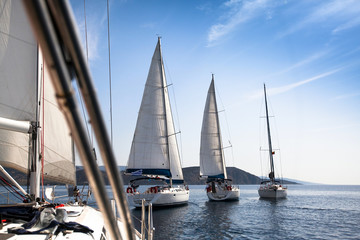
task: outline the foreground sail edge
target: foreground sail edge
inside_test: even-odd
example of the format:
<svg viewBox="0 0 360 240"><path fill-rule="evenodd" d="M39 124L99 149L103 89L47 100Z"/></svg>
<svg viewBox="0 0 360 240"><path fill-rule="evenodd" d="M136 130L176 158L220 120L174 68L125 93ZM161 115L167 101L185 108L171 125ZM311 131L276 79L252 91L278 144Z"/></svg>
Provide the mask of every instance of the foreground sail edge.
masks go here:
<svg viewBox="0 0 360 240"><path fill-rule="evenodd" d="M117 229L117 232L129 239L133 239L136 237L131 233L133 229L129 229L126 223L127 218L122 218L122 222L118 221L114 221L114 215L108 211L108 213L101 212L83 204L77 200L75 204L66 204L57 208L55 212L64 216L64 219L57 215L57 220L63 222L65 226L67 225L66 214L70 221L81 223L83 226L88 225L94 232L88 235L88 231L82 232L67 232L66 235L62 232L63 226L59 227L55 227L55 229L49 228L49 231L42 231L41 228L45 225L36 225L29 229L30 233L18 235L16 231L9 231L19 225L17 222L7 221L3 223L0 233L11 236L16 235L16 239L48 239L54 236L58 239L103 239L105 235L109 239L118 239L122 237L113 230ZM45 214L53 214L53 206L51 205L46 208L42 208L46 203L40 201L36 203L19 204L14 206L8 206L12 209L15 209L21 211L25 211L30 219L32 215L30 213L36 213L41 210L40 215ZM46 9L39 9L39 5L33 4L33 2L24 1L28 11L41 11ZM54 4L64 5L58 9L62 9L60 15L65 13L66 16L69 16L65 5L70 6L65 2L53 2L49 5ZM101 205L101 201L108 202L106 195L108 193L104 192L104 196L99 197L96 193L100 209L105 210ZM21 1L13 0L11 1L1 2L10 6L20 6ZM42 31L41 21L31 19L33 24L39 24L36 31ZM46 44L54 44L52 41L41 46L47 48ZM72 133L76 135L76 129L72 128ZM72 28L75 26L72 21L69 21ZM113 225L108 224L107 221L113 221ZM70 101L71 93L66 100L72 102ZM34 15L30 14L32 17L37 18L37 14ZM46 21L46 24L50 24L51 21ZM65 96L58 93L57 91L58 96ZM95 188L95 194L99 189ZM1 207L0 206L0 210L6 209ZM89 154L92 149L88 149ZM5 211L10 211L8 207ZM43 44L46 42L41 39ZM45 34L51 34L51 31ZM31 62L37 62L33 59ZM23 70L20 67L18 71ZM6 217L4 214L2 220ZM42 224L47 224L43 222L39 222ZM74 114L72 117L77 118ZM21 15L25 15L22 11ZM97 222L93 220L97 218ZM46 57L47 61L50 59ZM56 79L62 81L63 79ZM38 232L35 230L41 230ZM73 114L70 109L71 114Z"/></svg>

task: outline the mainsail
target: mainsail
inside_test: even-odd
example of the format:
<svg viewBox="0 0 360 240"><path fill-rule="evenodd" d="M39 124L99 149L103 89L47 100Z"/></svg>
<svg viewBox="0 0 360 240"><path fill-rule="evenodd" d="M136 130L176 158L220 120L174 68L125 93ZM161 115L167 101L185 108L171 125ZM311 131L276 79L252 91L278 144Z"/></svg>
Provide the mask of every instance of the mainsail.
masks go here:
<svg viewBox="0 0 360 240"><path fill-rule="evenodd" d="M202 127L201 135L200 158L200 176L206 176L209 178L227 178L224 159L221 137L218 114L215 91L214 82L214 76L212 76L212 80L209 88L204 111Z"/></svg>
<svg viewBox="0 0 360 240"><path fill-rule="evenodd" d="M75 169L72 157L72 146L70 132L63 116L57 104L53 87L46 69L42 63L42 57L20 0L12 1L0 1L0 78L0 119L4 122L8 122L30 126L39 127L37 138L43 136L44 178L62 183L75 183ZM0 125L0 165L16 169L25 173L29 172L30 158L39 159L39 155L31 155L31 128L20 131ZM38 144L40 149L40 140L36 140ZM42 150L35 150L33 154Z"/></svg>
<svg viewBox="0 0 360 240"><path fill-rule="evenodd" d="M129 173L137 171L141 169L143 175L162 175L167 177L171 177L175 180L183 180L183 176L181 167L179 154L168 92L168 87L166 81L161 53L160 37L159 39L152 59L144 91L136 126L131 148L126 172Z"/></svg>
<svg viewBox="0 0 360 240"><path fill-rule="evenodd" d="M0 28L0 74L1 78L0 85L0 117L9 120L24 121L29 127L31 122L36 122L37 78L37 45L20 1L1 1ZM0 129L0 165L12 167L23 172L27 172L28 162L29 140L29 134Z"/></svg>

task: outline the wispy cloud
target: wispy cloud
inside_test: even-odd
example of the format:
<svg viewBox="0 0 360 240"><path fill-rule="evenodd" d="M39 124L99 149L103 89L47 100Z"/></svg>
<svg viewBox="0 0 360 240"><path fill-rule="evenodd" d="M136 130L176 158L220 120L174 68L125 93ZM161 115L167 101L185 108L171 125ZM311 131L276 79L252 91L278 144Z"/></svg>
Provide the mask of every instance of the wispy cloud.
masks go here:
<svg viewBox="0 0 360 240"><path fill-rule="evenodd" d="M360 96L360 91L352 93L336 96L334 99L335 100L337 100L349 98L356 97Z"/></svg>
<svg viewBox="0 0 360 240"><path fill-rule="evenodd" d="M87 52L89 62L94 61L99 58L100 40L103 36L108 36L103 32L106 31L107 33L107 6L106 3L99 5L98 4L96 10L90 6L86 5L86 21L85 23L84 10L84 5L80 4L76 5L75 14L77 22L78 27L80 31L80 35L84 49L86 55L86 50ZM110 0L110 7L112 3ZM86 38L87 40L87 47L86 44ZM86 27L84 26L86 22ZM110 15L111 18L111 12Z"/></svg>
<svg viewBox="0 0 360 240"><path fill-rule="evenodd" d="M323 73L307 79L291 84L280 87L272 88L267 88L267 91L268 95L275 95L287 92L303 85L314 81L331 75L343 69L344 68L339 68L334 70ZM258 91L248 97L249 100L252 100L260 98L263 96L263 92L262 91Z"/></svg>
<svg viewBox="0 0 360 240"><path fill-rule="evenodd" d="M307 27L312 27L313 24L323 22L327 22L328 26L335 26L331 32L334 33L360 25L359 15L360 13L360 2L356 0L335 0L331 1L324 1L324 4L320 4L309 12L304 18L293 25L285 31L277 35L279 39L300 30Z"/></svg>
<svg viewBox="0 0 360 240"><path fill-rule="evenodd" d="M229 10L226 13L227 18L224 23L218 23L211 26L208 35L208 46L213 46L218 40L234 31L238 26L251 20L252 19L263 15L265 9L267 9L273 1L265 0L246 1L234 0L230 0L226 2L225 1L224 6Z"/></svg>
<svg viewBox="0 0 360 240"><path fill-rule="evenodd" d="M148 23L144 23L139 27L143 28L148 29L154 29L155 28L157 24L154 22L146 22Z"/></svg>
<svg viewBox="0 0 360 240"><path fill-rule="evenodd" d="M309 132L315 132L313 133L320 132L330 132L335 130L348 129L353 129L357 127L359 127L360 124L358 123L355 123L351 124L346 124L331 126L327 127L323 127L310 130Z"/></svg>
<svg viewBox="0 0 360 240"><path fill-rule="evenodd" d="M360 16L359 16L356 18L352 19L345 23L335 28L332 32L334 34L336 34L342 31L344 31L350 29L359 25L360 25Z"/></svg>
<svg viewBox="0 0 360 240"><path fill-rule="evenodd" d="M212 6L211 2L206 2L208 3L205 3L201 5L197 6L197 9L206 13L211 13L212 11Z"/></svg>
<svg viewBox="0 0 360 240"><path fill-rule="evenodd" d="M276 73L276 75L285 73L291 71L295 69L311 63L319 59L328 53L326 52L328 51L320 51L322 52L318 52L310 56L309 57L298 62L285 69L281 70L280 72Z"/></svg>

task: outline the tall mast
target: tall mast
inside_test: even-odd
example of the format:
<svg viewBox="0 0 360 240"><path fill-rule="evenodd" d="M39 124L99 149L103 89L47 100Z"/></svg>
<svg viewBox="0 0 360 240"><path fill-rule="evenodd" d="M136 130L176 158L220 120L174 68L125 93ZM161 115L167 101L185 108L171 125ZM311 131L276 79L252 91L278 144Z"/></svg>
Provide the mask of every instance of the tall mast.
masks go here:
<svg viewBox="0 0 360 240"><path fill-rule="evenodd" d="M218 110L217 105L216 96L214 84L214 74L212 74L212 81L211 83L213 87L214 95L215 115L216 113L216 123L218 131L218 135L219 149L220 154L223 168L224 174L224 178L227 179L227 175L226 170L224 159L224 155L222 143L220 129L219 123L220 123L218 114Z"/></svg>
<svg viewBox="0 0 360 240"><path fill-rule="evenodd" d="M36 89L36 118L35 122L32 122L31 132L30 137L31 138L29 150L30 172L30 188L29 192L31 197L35 200L40 196L40 162L41 158L39 156L39 125L40 107L39 103L41 102L41 107L44 103L41 100L41 89L43 76L44 72L43 69L44 67L42 63L42 57L40 57L40 50L38 45L37 47L37 76L36 74L37 79L37 83L35 87Z"/></svg>
<svg viewBox="0 0 360 240"><path fill-rule="evenodd" d="M271 139L270 130L269 122L268 109L267 103L266 90L265 83L264 85L264 90L265 100L266 116L267 126L268 138L269 152L270 160L270 164L271 172L269 173L269 177L272 182L274 181L275 175L274 170L273 155Z"/></svg>
<svg viewBox="0 0 360 240"><path fill-rule="evenodd" d="M163 105L165 112L164 116L165 120L165 135L167 150L167 154L169 159L169 163L171 161L170 156L169 140L168 127L168 119L166 108L165 93L165 89L167 86L166 87L164 83L165 77L163 63L162 53L161 48L161 37L158 37L158 41L160 58L160 65L161 79L162 89ZM172 188L172 175L170 178L170 185ZM171 164L170 165L171 167Z"/></svg>

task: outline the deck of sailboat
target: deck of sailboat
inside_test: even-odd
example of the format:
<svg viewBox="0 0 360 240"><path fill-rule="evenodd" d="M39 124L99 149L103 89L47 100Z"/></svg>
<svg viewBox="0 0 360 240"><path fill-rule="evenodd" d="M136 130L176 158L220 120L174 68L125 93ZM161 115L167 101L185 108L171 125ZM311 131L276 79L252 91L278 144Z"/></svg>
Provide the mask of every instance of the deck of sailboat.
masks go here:
<svg viewBox="0 0 360 240"><path fill-rule="evenodd" d="M37 206L39 210L39 215L35 215L33 219L29 222L16 218L15 216L1 219L3 222L0 231L0 239L22 239L26 240L39 239L48 239L52 236L56 236L56 239L101 239L107 235L105 228L104 220L100 211L92 207L86 205L66 204L62 204L57 206L53 205L49 205ZM85 228L84 232L71 229L71 226L67 225L69 223L82 223L78 229ZM32 204L23 204L19 205L9 205L9 208L18 208L21 206L31 208L36 206ZM124 230L124 225L118 218L117 225L122 233ZM28 224L32 222L35 224L29 228L24 228L24 224ZM140 240L140 233L136 231L136 238ZM47 209L47 212L40 213L42 208ZM62 230L57 232L57 231L61 226ZM6 209L6 205L1 207ZM56 221L61 224L56 225ZM52 224L52 228L48 226ZM86 231L88 227L90 231ZM64 219L67 222L63 222Z"/></svg>

